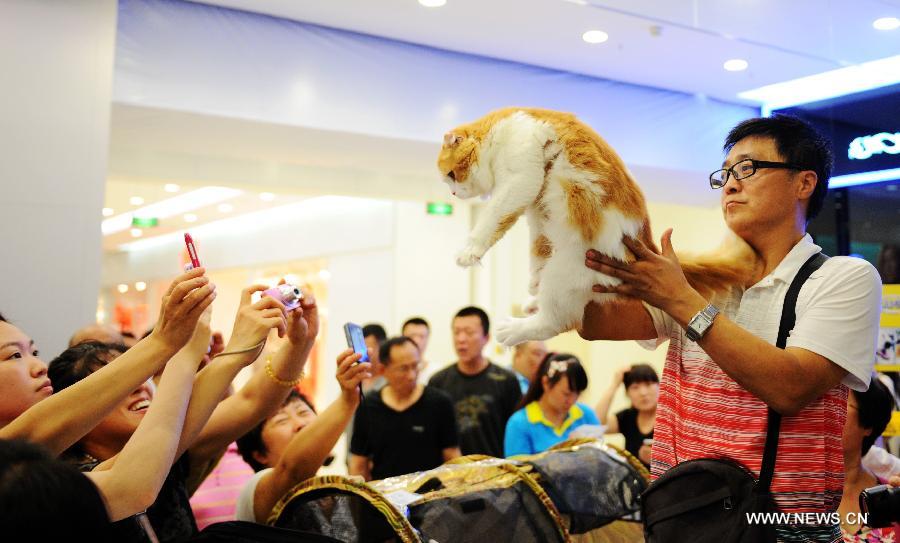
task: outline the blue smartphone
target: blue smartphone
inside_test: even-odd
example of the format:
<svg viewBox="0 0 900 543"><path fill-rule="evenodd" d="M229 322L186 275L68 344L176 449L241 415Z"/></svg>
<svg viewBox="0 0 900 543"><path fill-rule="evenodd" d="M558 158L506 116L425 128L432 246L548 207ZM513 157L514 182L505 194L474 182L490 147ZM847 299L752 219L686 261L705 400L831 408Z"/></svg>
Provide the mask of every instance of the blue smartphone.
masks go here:
<svg viewBox="0 0 900 543"><path fill-rule="evenodd" d="M360 362L369 362L369 358L366 344L365 343L363 332L361 327L354 323L349 322L344 325L344 329L348 346L353 349L356 354L361 354Z"/></svg>
<svg viewBox="0 0 900 543"><path fill-rule="evenodd" d="M364 335L361 327L354 323L349 322L344 325L345 334L347 341L348 347L352 348L354 352L361 355L361 358L359 362L369 362L368 350L364 339ZM362 382L358 387L361 401L365 398L362 387Z"/></svg>

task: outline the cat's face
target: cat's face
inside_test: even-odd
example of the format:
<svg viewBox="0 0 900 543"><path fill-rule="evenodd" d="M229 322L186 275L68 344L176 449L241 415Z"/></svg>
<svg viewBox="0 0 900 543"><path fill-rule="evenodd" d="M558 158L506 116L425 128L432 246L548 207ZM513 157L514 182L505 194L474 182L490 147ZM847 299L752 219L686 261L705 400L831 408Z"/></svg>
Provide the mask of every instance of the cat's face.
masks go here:
<svg viewBox="0 0 900 543"><path fill-rule="evenodd" d="M462 133L449 132L444 137L444 141L438 159L437 164L445 182L455 196L464 199L480 195L477 188L470 175L472 167L476 164L478 156L477 147L477 141L473 138Z"/></svg>

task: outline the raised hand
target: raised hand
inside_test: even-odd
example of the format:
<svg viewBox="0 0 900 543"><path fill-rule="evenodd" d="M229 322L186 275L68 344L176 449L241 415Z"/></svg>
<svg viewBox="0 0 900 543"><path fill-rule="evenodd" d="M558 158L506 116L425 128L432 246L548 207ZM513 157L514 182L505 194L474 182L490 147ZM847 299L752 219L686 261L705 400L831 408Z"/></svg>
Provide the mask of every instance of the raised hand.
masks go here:
<svg viewBox="0 0 900 543"><path fill-rule="evenodd" d="M176 351L182 348L187 343L194 333L199 318L216 297L215 287L205 275L205 268L200 267L190 270L176 278L170 286L162 300L159 318L152 334L171 350Z"/></svg>
<svg viewBox="0 0 900 543"><path fill-rule="evenodd" d="M638 298L671 314L670 307L683 302L683 298L689 298L696 293L689 284L683 272L671 242L672 229L668 229L661 237L661 252L655 252L653 248L649 248L639 240L626 237L622 241L634 255L635 259L631 263L620 261L592 250L586 253L586 265L590 268L621 281L617 286L594 285L593 292L613 293Z"/></svg>
<svg viewBox="0 0 900 543"><path fill-rule="evenodd" d="M342 394L345 399L356 401L360 400L358 390L361 382L366 379L371 378L371 364L368 362L359 363L362 354L355 353L352 349L347 349L338 355L336 377L341 388Z"/></svg>
<svg viewBox="0 0 900 543"><path fill-rule="evenodd" d="M230 340L226 351L231 352L250 348L264 343L271 329L277 328L279 337L285 336L287 328L287 312L283 304L278 300L269 296L264 296L255 303L251 303L251 297L253 293L265 290L269 287L262 285L253 285L242 290L241 299Z"/></svg>
<svg viewBox="0 0 900 543"><path fill-rule="evenodd" d="M311 349L317 336L319 329L319 320L317 307L315 297L312 291L307 287L302 288L303 296L300 307L290 312L287 334L288 339L294 348L298 348L302 350L307 350Z"/></svg>

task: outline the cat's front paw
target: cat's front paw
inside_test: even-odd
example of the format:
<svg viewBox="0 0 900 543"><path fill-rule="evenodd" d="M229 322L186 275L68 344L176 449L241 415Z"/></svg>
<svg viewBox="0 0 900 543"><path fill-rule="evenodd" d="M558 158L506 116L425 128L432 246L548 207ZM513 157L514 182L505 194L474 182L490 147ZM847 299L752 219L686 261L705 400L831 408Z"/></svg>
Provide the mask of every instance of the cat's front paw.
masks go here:
<svg viewBox="0 0 900 543"><path fill-rule="evenodd" d="M508 347L511 347L525 340L521 336L521 332L522 328L521 324L524 319L515 319L509 318L499 322L496 327L496 338L498 342Z"/></svg>
<svg viewBox="0 0 900 543"><path fill-rule="evenodd" d="M483 255L483 251L479 251L475 248L471 246L468 246L459 253L456 258L457 264L462 267L469 267L480 262L481 258Z"/></svg>

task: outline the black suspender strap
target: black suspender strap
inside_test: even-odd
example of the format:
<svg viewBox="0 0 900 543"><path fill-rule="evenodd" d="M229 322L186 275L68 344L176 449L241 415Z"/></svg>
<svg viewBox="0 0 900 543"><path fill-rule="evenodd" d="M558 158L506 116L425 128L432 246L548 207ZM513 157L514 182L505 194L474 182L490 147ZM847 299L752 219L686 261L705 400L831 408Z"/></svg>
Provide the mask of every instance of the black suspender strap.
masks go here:
<svg viewBox="0 0 900 543"><path fill-rule="evenodd" d="M820 267L829 258L820 252L809 258L800 269L791 283L785 297L776 344L778 348L785 349L787 338L795 324L796 318L796 304L799 292L802 286L812 273ZM781 421L781 415L769 407L767 432L757 492L768 494L774 472Z"/></svg>

